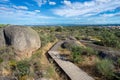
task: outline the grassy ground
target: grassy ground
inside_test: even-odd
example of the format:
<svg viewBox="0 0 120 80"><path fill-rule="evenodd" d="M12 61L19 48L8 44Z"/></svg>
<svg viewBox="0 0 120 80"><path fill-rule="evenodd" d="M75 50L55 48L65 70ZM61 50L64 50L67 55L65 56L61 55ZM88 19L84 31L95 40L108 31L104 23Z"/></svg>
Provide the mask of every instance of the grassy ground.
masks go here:
<svg viewBox="0 0 120 80"><path fill-rule="evenodd" d="M52 80L60 80L60 79L59 75L55 72L54 65L49 63L46 56L47 51L53 46L56 41L52 43L47 43L46 45L35 52L34 53L30 58L26 58L26 59L20 61L16 61L14 58L14 53L13 53L11 48L3 48L2 47L1 52L3 51L4 52L1 56L0 54L0 76L4 76L8 77L8 75L11 79L13 77L18 79L21 80L31 80L40 78L44 78ZM10 53L7 53L8 52Z"/></svg>
<svg viewBox="0 0 120 80"><path fill-rule="evenodd" d="M99 57L98 52L97 52L93 49L84 45L83 47L73 47L72 50L65 49L63 48L59 48L59 52L63 54L60 54L66 57L66 59L67 59L71 61L76 65L82 69L96 80L119 80L120 78L119 79L118 75L115 74L116 72L116 68L118 68L118 66L114 65L113 61L110 59L106 59L106 58L104 59ZM120 70L118 69L117 69L118 72Z"/></svg>
<svg viewBox="0 0 120 80"><path fill-rule="evenodd" d="M52 47L55 42L53 43L49 43L44 47L41 49L42 51L40 62L41 63L41 67L42 69L47 71L47 75L46 73L45 77L50 77L51 79L52 80L60 80L60 78L57 73L56 73L54 69L54 65L49 63L49 62L45 54L46 54L46 50L47 51Z"/></svg>

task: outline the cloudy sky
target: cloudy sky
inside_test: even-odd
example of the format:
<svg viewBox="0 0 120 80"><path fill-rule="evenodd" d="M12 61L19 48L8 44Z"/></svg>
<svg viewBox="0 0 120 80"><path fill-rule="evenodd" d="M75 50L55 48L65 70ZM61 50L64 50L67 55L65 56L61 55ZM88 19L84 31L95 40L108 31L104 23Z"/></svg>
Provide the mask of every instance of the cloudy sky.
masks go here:
<svg viewBox="0 0 120 80"><path fill-rule="evenodd" d="M40 25L38 24L120 24L120 0L0 0L0 23L5 24L19 24L23 25L28 24L32 24L32 25L36 24Z"/></svg>

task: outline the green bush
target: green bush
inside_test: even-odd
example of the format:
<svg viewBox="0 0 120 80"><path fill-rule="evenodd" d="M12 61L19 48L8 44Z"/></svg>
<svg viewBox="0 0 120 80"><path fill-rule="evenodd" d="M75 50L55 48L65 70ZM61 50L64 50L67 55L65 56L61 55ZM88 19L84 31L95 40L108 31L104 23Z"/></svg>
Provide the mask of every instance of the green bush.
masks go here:
<svg viewBox="0 0 120 80"><path fill-rule="evenodd" d="M11 69L11 70L15 70L16 69L17 61L13 59L11 60L9 60L9 65Z"/></svg>
<svg viewBox="0 0 120 80"><path fill-rule="evenodd" d="M29 74L30 70L29 67L30 69L28 62L26 61L20 61L19 63L18 61L16 68L17 66L17 71L19 75L19 76L23 76Z"/></svg>
<svg viewBox="0 0 120 80"><path fill-rule="evenodd" d="M115 35L120 38L120 31L119 30L115 32Z"/></svg>
<svg viewBox="0 0 120 80"><path fill-rule="evenodd" d="M120 48L120 41L118 37L116 37L114 33L108 31L104 31L101 35L101 43L106 46L111 47Z"/></svg>
<svg viewBox="0 0 120 80"><path fill-rule="evenodd" d="M53 66L49 66L49 68L48 66L46 72L47 70L47 74L43 75L45 76L50 78L50 77L54 76L55 72L54 74L54 70Z"/></svg>
<svg viewBox="0 0 120 80"><path fill-rule="evenodd" d="M81 47L77 46L73 46L75 47L72 47L71 51L72 51L71 55L72 53L72 60L76 63L80 63L78 62L82 61L82 59L81 55L82 51Z"/></svg>
<svg viewBox="0 0 120 80"><path fill-rule="evenodd" d="M71 49L72 52L77 52L79 54L83 51L83 47L77 46L72 46Z"/></svg>
<svg viewBox="0 0 120 80"><path fill-rule="evenodd" d="M0 63L4 62L3 61L2 57L1 59L0 57Z"/></svg>
<svg viewBox="0 0 120 80"><path fill-rule="evenodd" d="M117 62L120 67L120 58L118 58Z"/></svg>
<svg viewBox="0 0 120 80"><path fill-rule="evenodd" d="M73 46L71 49L72 56L72 60L77 63L78 63L78 62L83 60L81 56L82 55L86 55L90 56L95 55L98 53L91 48L89 47L84 48L84 47L77 46Z"/></svg>
<svg viewBox="0 0 120 80"><path fill-rule="evenodd" d="M94 41L93 44L100 45L100 46L104 46L104 44L100 41Z"/></svg>
<svg viewBox="0 0 120 80"><path fill-rule="evenodd" d="M113 72L114 66L111 60L105 59L103 60L101 60L96 63L96 67L99 72L100 73L106 77L106 78L111 79L112 79L114 75L114 70Z"/></svg>
<svg viewBox="0 0 120 80"><path fill-rule="evenodd" d="M58 32L62 32L63 31L63 27L61 26L59 27L57 27L55 31Z"/></svg>
<svg viewBox="0 0 120 80"><path fill-rule="evenodd" d="M6 27L7 26L11 24L0 24L0 28Z"/></svg>
<svg viewBox="0 0 120 80"><path fill-rule="evenodd" d="M41 41L42 47L46 45L46 44L50 42L54 42L56 38L55 37L53 34L40 34Z"/></svg>
<svg viewBox="0 0 120 80"><path fill-rule="evenodd" d="M86 51L88 56L95 55L98 53L92 48L88 47L86 47L85 50Z"/></svg>

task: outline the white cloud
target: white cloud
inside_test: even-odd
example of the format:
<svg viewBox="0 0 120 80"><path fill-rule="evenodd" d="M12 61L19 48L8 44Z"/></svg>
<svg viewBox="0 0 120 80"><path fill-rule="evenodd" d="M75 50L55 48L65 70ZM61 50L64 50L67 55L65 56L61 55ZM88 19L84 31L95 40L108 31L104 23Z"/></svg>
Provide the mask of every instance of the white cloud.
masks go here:
<svg viewBox="0 0 120 80"><path fill-rule="evenodd" d="M99 16L103 17L109 17L120 16L120 12L116 12L118 13L115 13L103 14Z"/></svg>
<svg viewBox="0 0 120 80"><path fill-rule="evenodd" d="M55 2L48 0L34 0L38 5L40 7L45 4L48 3L50 5L56 5L56 2Z"/></svg>
<svg viewBox="0 0 120 80"><path fill-rule="evenodd" d="M97 2L101 2L105 3L110 1L112 0L96 0Z"/></svg>
<svg viewBox="0 0 120 80"><path fill-rule="evenodd" d="M47 3L47 0L34 0L38 5L40 7L42 5Z"/></svg>
<svg viewBox="0 0 120 80"><path fill-rule="evenodd" d="M0 2L4 2L2 3L6 2L9 2L9 0L0 0Z"/></svg>
<svg viewBox="0 0 120 80"><path fill-rule="evenodd" d="M49 5L56 5L56 2L53 2L49 1Z"/></svg>
<svg viewBox="0 0 120 80"><path fill-rule="evenodd" d="M24 6L19 6L13 5L13 8L21 10L28 10L28 7Z"/></svg>
<svg viewBox="0 0 120 80"><path fill-rule="evenodd" d="M39 10L35 10L35 12L39 13L41 11Z"/></svg>
<svg viewBox="0 0 120 80"><path fill-rule="evenodd" d="M99 16L106 17L112 17L116 15L114 14L103 14Z"/></svg>
<svg viewBox="0 0 120 80"><path fill-rule="evenodd" d="M1 19L0 22L4 21L4 22L8 21L7 22L9 21L11 23L15 23L16 24L22 22L20 23L25 23L26 22L28 24L32 24L34 22L38 22L39 23L43 20L52 19L55 17L52 17L41 14L39 10L30 11L21 9L17 9L12 7L7 6L9 7L4 6L0 6L0 15L1 15L3 16L0 16L0 20L1 18L2 20Z"/></svg>
<svg viewBox="0 0 120 80"><path fill-rule="evenodd" d="M8 8L2 7L0 7L0 10L8 10Z"/></svg>
<svg viewBox="0 0 120 80"><path fill-rule="evenodd" d="M24 2L25 5L30 6L34 6L32 3Z"/></svg>
<svg viewBox="0 0 120 80"><path fill-rule="evenodd" d="M70 2L72 1L64 0L62 3L68 6L71 6L72 3Z"/></svg>
<svg viewBox="0 0 120 80"><path fill-rule="evenodd" d="M53 10L54 14L61 16L69 17L80 16L89 16L96 15L102 12L113 10L118 7L120 6L120 0L113 0L115 1L111 0L94 0L82 3L80 2L76 2L72 3L69 1L65 0L64 3L64 5L58 8L54 9Z"/></svg>

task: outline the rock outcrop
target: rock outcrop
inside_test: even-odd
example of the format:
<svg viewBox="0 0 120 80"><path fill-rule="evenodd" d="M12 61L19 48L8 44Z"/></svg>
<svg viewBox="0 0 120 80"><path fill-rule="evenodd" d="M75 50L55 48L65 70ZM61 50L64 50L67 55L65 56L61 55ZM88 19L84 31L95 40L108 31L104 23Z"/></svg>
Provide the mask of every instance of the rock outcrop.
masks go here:
<svg viewBox="0 0 120 80"><path fill-rule="evenodd" d="M5 42L3 30L2 28L0 31L0 48L5 46L6 45Z"/></svg>
<svg viewBox="0 0 120 80"><path fill-rule="evenodd" d="M14 48L14 52L15 52L17 57L22 58L30 57L32 55L33 51L37 50L39 47L40 49L41 43L39 36L36 31L35 32L32 28L28 27L24 27L18 26L20 27L12 26L8 26L10 27L5 27L3 30L4 35L3 36L1 31L0 33L0 47L5 44L1 44L1 43L5 41L6 45L11 46Z"/></svg>
<svg viewBox="0 0 120 80"><path fill-rule="evenodd" d="M78 44L76 40L67 40L60 46L63 48L69 49L74 46L80 46L79 43Z"/></svg>

